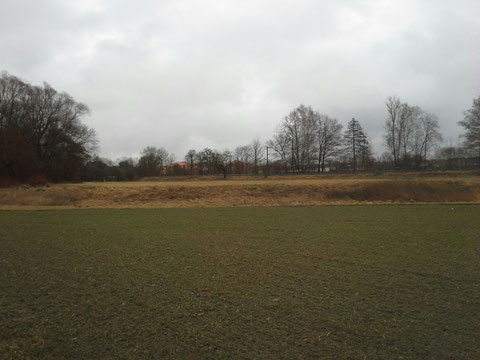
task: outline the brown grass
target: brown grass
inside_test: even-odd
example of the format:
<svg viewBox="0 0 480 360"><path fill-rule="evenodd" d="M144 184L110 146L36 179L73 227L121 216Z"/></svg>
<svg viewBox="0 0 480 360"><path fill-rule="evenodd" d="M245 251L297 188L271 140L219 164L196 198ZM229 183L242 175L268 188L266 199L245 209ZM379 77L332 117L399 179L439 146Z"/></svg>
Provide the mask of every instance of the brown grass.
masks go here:
<svg viewBox="0 0 480 360"><path fill-rule="evenodd" d="M328 173L320 174L316 173L292 175L277 175L269 176L268 180L303 180L310 179L314 180L323 179L366 179L370 178L381 179L391 179L406 178L413 179L436 178L455 178L476 177L480 176L480 170L466 170L462 171L454 170L436 170L434 171L418 171L378 172L374 173L370 172L360 173ZM213 176L179 176L177 177L158 177L144 178L143 181L154 182L202 181L223 181L223 177ZM242 175L235 175L228 178L229 181L258 181L264 179L262 176Z"/></svg>
<svg viewBox="0 0 480 360"><path fill-rule="evenodd" d="M398 203L421 202L433 203L464 202L480 203L480 178L471 175L463 177L399 178L338 178L338 179L298 177L294 180L282 178L258 179L227 181L211 180L175 182L171 181L125 182L70 184L59 184L48 187L21 187L0 189L0 208L6 209L23 208L69 208L182 207L260 206L377 203Z"/></svg>

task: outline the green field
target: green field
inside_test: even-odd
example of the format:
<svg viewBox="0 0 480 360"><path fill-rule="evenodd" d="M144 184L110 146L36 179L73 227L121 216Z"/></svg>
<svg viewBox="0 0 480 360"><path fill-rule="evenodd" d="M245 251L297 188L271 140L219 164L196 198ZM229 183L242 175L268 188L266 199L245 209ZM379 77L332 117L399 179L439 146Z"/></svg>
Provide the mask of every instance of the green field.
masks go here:
<svg viewBox="0 0 480 360"><path fill-rule="evenodd" d="M174 209L0 211L0 359L319 359L323 358L380 359L480 359L480 207L475 205L409 205L403 206L354 206Z"/></svg>

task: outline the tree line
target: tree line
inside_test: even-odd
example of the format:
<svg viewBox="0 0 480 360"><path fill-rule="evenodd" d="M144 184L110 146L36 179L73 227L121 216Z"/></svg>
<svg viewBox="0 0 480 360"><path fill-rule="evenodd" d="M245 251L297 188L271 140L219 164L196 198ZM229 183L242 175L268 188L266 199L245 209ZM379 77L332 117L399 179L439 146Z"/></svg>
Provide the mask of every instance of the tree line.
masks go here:
<svg viewBox="0 0 480 360"><path fill-rule="evenodd" d="M278 125L272 138L263 144L257 137L248 144L220 151L215 149L189 150L181 162L175 162L174 157L163 148L147 147L143 150L139 159L123 159L118 162L118 166L107 160L111 165L105 168L114 179L127 179L176 175L215 175L242 174L263 175L289 173L313 173L358 171L411 170L432 168L439 169L467 169L480 165L475 155L480 145L470 140L476 136L467 132L470 137L465 143L459 146L439 146L443 138L436 115L426 112L419 107L405 103L395 96L386 99L386 111L387 115L384 125L384 142L386 150L381 157L375 158L369 138L359 121L353 117L344 127L337 119L313 110L310 106L301 105L291 111ZM475 129L474 123L479 119L480 101L475 100L473 108L465 112L465 118L462 122ZM94 179L98 180L102 178L101 174Z"/></svg>
<svg viewBox="0 0 480 360"><path fill-rule="evenodd" d="M354 171L364 169L373 160L370 142L359 121L354 118L348 123L345 132L338 120L327 115L314 111L310 106L300 105L286 116L278 126L272 139L266 142L268 148L272 150L273 159L277 161L277 167L286 172L302 173L331 171L334 159L340 161L344 166Z"/></svg>
<svg viewBox="0 0 480 360"><path fill-rule="evenodd" d="M436 115L424 111L417 106L411 106L407 103L403 103L396 97L388 97L386 104L388 116L386 123L384 136L386 145L390 152L393 162L395 168L414 168L419 169L423 162L425 169L427 165L427 157L433 147L443 140L443 138L439 130L439 123Z"/></svg>
<svg viewBox="0 0 480 360"><path fill-rule="evenodd" d="M467 130L462 145L439 146L443 140L437 116L422 109L418 106L403 102L396 96L386 98L386 119L384 125L384 144L386 151L379 157L374 156L369 137L358 120L353 117L344 127L337 119L313 110L311 106L300 105L291 111L278 125L272 138L264 143L257 137L248 144L238 146L233 149L218 150L206 148L200 150L190 149L181 162L174 162L174 157L163 148L147 147L143 150L139 159L123 159L108 168L115 179L126 179L175 175L215 175L242 174L263 175L287 173L322 173L327 172L404 170L443 169L468 169L480 166L480 98L475 100L472 108L466 111L464 120L459 123ZM129 168L128 176L123 172Z"/></svg>
<svg viewBox="0 0 480 360"><path fill-rule="evenodd" d="M178 176L189 175L217 175L221 174L226 178L228 174L258 174L264 171L265 150L258 138L249 144L236 147L233 151L227 150L222 151L206 148L197 151L193 149L188 151L183 162L175 162L175 157L162 147L149 146L143 149L138 159L127 157L114 162L108 159L96 157L86 164L81 179L87 181L112 180L133 180L141 178L153 178L172 175Z"/></svg>
<svg viewBox="0 0 480 360"><path fill-rule="evenodd" d="M295 108L280 121L271 139L262 143L258 137L249 143L230 149L219 150L207 148L189 150L182 161L175 163L175 157L162 147L147 146L143 149L139 158L122 158L115 162L98 157L95 132L80 121L90 112L87 106L74 100L71 96L63 92L58 92L45 82L42 86L35 86L3 71L0 77L0 177L24 181L37 177L58 181L129 180L168 175L196 175L261 174L266 176L275 173L320 173L336 171L352 171L401 170L439 168L467 168L480 167L480 97L474 100L472 107L464 112L464 119L458 123L465 129L462 145L439 146L443 140L437 116L414 105L407 104L394 95L386 99L386 119L384 125L384 144L386 151L379 157L374 157L370 139L358 119L353 118L344 126L335 118L314 110L309 106L301 105Z"/></svg>
<svg viewBox="0 0 480 360"><path fill-rule="evenodd" d="M0 74L0 176L16 179L24 181L35 176L45 177L53 181L59 181L69 179L78 179L84 166L95 152L97 142L94 130L81 123L81 118L90 112L85 104L77 102L68 94L58 92L45 82L42 86L34 86L16 77L4 72Z"/></svg>

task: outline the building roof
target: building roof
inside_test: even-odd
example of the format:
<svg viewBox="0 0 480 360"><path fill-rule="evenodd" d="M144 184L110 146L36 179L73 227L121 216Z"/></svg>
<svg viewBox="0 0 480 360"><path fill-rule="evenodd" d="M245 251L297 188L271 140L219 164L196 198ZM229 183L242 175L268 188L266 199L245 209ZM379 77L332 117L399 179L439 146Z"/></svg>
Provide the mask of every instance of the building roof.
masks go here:
<svg viewBox="0 0 480 360"><path fill-rule="evenodd" d="M177 162L173 163L166 166L171 167L177 166L184 167L190 166L190 163L186 162Z"/></svg>

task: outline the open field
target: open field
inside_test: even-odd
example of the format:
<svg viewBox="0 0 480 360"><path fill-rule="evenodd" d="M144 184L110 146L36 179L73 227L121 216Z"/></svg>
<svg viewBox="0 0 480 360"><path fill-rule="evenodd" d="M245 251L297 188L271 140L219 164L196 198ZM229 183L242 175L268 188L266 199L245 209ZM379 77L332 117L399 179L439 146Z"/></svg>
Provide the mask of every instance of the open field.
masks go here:
<svg viewBox="0 0 480 360"><path fill-rule="evenodd" d="M29 209L54 208L137 208L249 206L315 205L332 204L393 203L427 202L433 203L454 202L480 203L480 176L474 172L454 173L415 173L375 176L371 175L347 176L307 176L273 177L268 179L243 177L221 180L212 178L181 181L159 181L86 183L80 184L59 184L48 187L21 187L0 189L0 208Z"/></svg>
<svg viewBox="0 0 480 360"><path fill-rule="evenodd" d="M384 359L480 359L480 205L409 205L402 206L251 207L241 208L88 210L50 211L0 211L0 359L253 359L317 359L321 358Z"/></svg>

